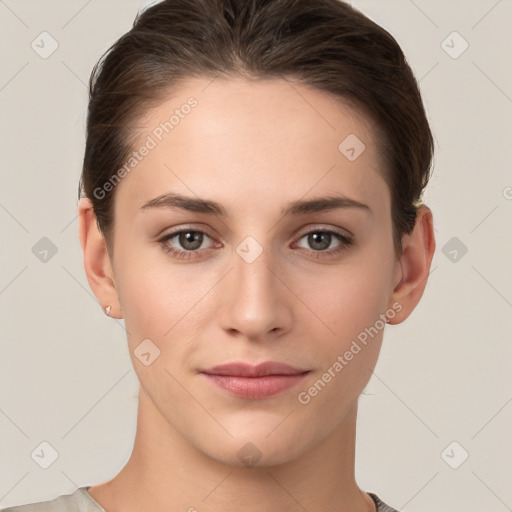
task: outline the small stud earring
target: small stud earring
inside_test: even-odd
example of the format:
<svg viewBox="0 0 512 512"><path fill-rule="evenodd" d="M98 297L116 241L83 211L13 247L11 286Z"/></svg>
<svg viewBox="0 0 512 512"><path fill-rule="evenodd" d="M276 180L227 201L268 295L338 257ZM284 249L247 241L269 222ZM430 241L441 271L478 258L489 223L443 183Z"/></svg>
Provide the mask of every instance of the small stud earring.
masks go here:
<svg viewBox="0 0 512 512"><path fill-rule="evenodd" d="M108 317L109 315L111 310L111 306L109 305L108 304L105 308L105 313Z"/></svg>

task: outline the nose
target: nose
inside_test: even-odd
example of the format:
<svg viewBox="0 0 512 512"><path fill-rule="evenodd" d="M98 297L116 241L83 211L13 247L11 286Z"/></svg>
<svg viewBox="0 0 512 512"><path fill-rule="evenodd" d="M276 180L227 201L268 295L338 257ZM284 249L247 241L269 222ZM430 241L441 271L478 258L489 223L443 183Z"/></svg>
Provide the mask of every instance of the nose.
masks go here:
<svg viewBox="0 0 512 512"><path fill-rule="evenodd" d="M272 261L269 250L265 250L253 261L244 258L234 250L231 262L232 269L222 282L222 305L219 312L221 327L232 335L236 335L254 341L278 337L290 330L293 320L292 306L293 302L293 294L287 286L284 274L277 262Z"/></svg>

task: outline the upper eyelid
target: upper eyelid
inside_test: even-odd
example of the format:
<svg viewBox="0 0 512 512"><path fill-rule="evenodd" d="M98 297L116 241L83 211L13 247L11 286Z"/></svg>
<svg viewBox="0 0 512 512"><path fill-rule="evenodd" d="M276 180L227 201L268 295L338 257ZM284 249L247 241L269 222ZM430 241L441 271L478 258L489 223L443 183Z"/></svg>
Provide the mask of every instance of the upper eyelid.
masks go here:
<svg viewBox="0 0 512 512"><path fill-rule="evenodd" d="M203 228L197 228L190 226L189 227L185 226L186 227L181 227L173 229L172 228L170 232L165 233L159 237L160 241L162 239L173 238L173 237L178 235L182 232L186 232L188 231L195 232L199 232L207 235L209 238L214 239L215 237L210 234L209 234L208 230L207 230Z"/></svg>

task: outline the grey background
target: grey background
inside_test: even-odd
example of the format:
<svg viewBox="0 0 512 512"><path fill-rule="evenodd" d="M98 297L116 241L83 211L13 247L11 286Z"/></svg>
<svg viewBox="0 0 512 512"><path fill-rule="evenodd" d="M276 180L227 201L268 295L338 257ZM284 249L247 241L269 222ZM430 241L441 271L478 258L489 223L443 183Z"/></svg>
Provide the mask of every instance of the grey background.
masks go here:
<svg viewBox="0 0 512 512"><path fill-rule="evenodd" d="M386 327L380 359L360 404L356 453L356 476L361 489L375 492L391 505L406 512L447 511L503 511L512 510L511 379L512 275L511 271L512 197L511 153L512 113L511 31L512 1L358 0L351 3L395 35L418 78L436 140L435 171L424 200L434 212L437 248L423 300L404 324ZM1 334L0 383L0 507L49 499L112 478L128 460L134 438L138 383L130 361L122 322L106 318L87 285L77 233L77 187L83 151L88 79L92 66L111 43L129 29L141 4L136 1L62 0L58 1L0 0L2 63L0 72L1 154L0 222L2 233L0 280ZM45 470L30 456L44 440L54 447L59 457ZM53 54L43 59L30 44L41 44L43 30L59 43ZM45 38L44 49L50 49L51 40ZM470 46L456 59L465 42Z"/></svg>

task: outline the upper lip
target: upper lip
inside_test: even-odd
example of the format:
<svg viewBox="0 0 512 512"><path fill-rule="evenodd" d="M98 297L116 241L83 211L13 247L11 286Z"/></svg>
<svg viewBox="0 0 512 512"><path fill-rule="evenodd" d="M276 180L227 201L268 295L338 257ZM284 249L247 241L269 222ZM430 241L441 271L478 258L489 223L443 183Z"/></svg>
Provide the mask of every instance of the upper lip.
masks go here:
<svg viewBox="0 0 512 512"><path fill-rule="evenodd" d="M254 365L242 362L235 362L216 366L202 370L201 373L204 373L214 375L223 375L247 377L258 377L272 375L295 375L307 372L308 370L299 369L283 363L271 361Z"/></svg>

